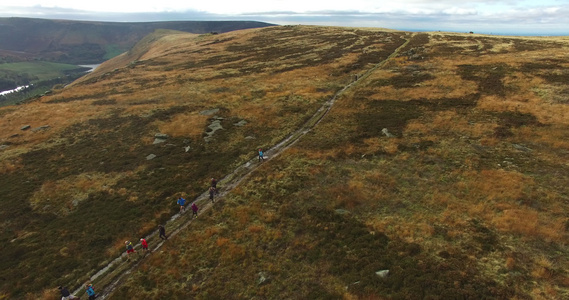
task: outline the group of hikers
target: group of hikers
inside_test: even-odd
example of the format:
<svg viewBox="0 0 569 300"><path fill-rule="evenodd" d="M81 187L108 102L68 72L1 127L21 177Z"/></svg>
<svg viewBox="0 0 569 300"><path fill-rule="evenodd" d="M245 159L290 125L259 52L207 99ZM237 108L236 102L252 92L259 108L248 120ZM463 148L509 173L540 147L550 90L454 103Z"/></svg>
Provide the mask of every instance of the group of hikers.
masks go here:
<svg viewBox="0 0 569 300"><path fill-rule="evenodd" d="M133 253L137 253L134 248L134 246L131 242L127 240L125 242L127 257L127 261L130 261L130 254ZM147 241L143 238L140 238L140 242L142 247L142 252L143 250L145 254L149 253L148 245ZM163 227L162 225L159 226L159 230L160 232L160 227L164 228ZM165 234L165 229L164 232ZM162 239L162 234L161 237Z"/></svg>
<svg viewBox="0 0 569 300"><path fill-rule="evenodd" d="M209 198L212 203L214 203L214 196L219 194L217 187L217 181L215 178L211 178L211 184L209 188ZM79 297L72 295L66 287L58 286L62 296L62 300L75 299L79 299ZM125 243L127 257L127 261L130 261L130 257L131 253L137 253L132 242L127 240ZM95 292L92 284L87 284L85 288L90 300L94 299L98 296ZM180 214L184 213L185 209L186 199L180 196L176 202L180 207ZM142 251L146 254L150 252L148 248L148 244L145 238L140 238L140 242L142 247ZM159 233L159 237L163 240L167 240L167 236L163 225L159 225L158 228ZM194 201L190 206L193 213L192 218L196 217L197 219L199 209L196 203ZM264 154L261 148L258 151L258 161L264 161Z"/></svg>
<svg viewBox="0 0 569 300"><path fill-rule="evenodd" d="M58 287L62 296L62 300L75 299L79 299L79 297L77 297L70 293L67 287L61 286ZM87 299L92 300L98 297L99 296L95 293L93 285L90 283L85 285L86 292L89 297L90 298Z"/></svg>
<svg viewBox="0 0 569 300"><path fill-rule="evenodd" d="M216 178L211 178L211 185L209 189L209 193L211 202L214 203L214 195L218 195L217 182ZM131 241L125 241L127 257L127 261L130 261L130 253L137 253ZM179 197L176 202L180 207L180 214L185 213L185 207L186 201L183 197ZM159 225L158 228L159 233L159 237L164 240L168 240L166 235L164 225ZM196 217L197 219L199 209L196 203L194 201L190 206L193 213L192 218ZM149 252L148 247L147 241L143 238L140 239L142 249L145 253L145 254Z"/></svg>

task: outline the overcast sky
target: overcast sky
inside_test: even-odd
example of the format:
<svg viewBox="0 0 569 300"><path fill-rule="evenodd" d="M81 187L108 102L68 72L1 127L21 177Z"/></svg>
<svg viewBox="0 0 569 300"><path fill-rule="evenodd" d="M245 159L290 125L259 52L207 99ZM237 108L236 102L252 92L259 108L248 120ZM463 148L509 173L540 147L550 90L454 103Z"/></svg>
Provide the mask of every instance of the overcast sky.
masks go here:
<svg viewBox="0 0 569 300"><path fill-rule="evenodd" d="M422 0L397 0L389 1L367 0L192 0L185 2L181 0L127 1L89 0L13 0L0 3L0 17L24 17L100 21L136 22L140 21L205 20L245 20L260 21L278 24L303 24L366 27L380 27L405 30L437 30L462 32L473 31L477 33L531 35L569 35L569 0L440 0L436 1Z"/></svg>

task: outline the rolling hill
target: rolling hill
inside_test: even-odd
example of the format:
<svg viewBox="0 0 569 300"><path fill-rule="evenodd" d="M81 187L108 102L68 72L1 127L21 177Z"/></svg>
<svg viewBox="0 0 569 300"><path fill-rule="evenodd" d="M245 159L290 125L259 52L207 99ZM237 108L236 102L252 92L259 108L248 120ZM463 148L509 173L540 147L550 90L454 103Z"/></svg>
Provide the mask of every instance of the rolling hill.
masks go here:
<svg viewBox="0 0 569 300"><path fill-rule="evenodd" d="M182 21L160 22L100 22L20 18L0 18L0 61L14 62L19 61L40 60L71 64L89 64L100 63L130 49L135 44L145 36L158 29L168 29L200 34L215 32L221 33L235 30L271 26L272 24L250 21Z"/></svg>
<svg viewBox="0 0 569 300"><path fill-rule="evenodd" d="M193 34L161 29L143 38L135 46L69 86L25 104L0 108L1 242L5 247L0 260L0 298L56 299L58 284L77 289L90 280L113 299L511 299L561 299L569 297L569 215L568 68L569 38L504 37L437 32L415 33L378 29L305 26L278 26L211 34ZM94 276L124 253L124 241L147 236L152 247L160 242L154 231L162 223L170 234L188 220L188 224L147 257L121 263L103 276ZM176 198L198 199L202 211L197 219L177 215ZM211 177L220 178L221 196L212 204L202 198ZM256 161L256 149L269 149L265 162Z"/></svg>

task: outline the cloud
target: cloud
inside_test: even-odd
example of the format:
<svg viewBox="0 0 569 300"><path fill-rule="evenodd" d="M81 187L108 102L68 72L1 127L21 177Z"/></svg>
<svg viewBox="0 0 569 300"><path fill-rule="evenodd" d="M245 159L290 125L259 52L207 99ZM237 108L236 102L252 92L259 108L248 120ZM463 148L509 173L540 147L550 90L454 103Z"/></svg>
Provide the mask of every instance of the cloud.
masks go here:
<svg viewBox="0 0 569 300"><path fill-rule="evenodd" d="M307 1L293 0L287 1L275 0L255 1L247 1L240 13L216 13L207 11L207 5L215 2L201 1L201 9L183 9L178 7L164 12L164 7L168 7L168 1L147 12L102 12L43 6L34 6L33 8L9 7L0 8L0 16L12 16L95 21L134 22L148 21L203 20L234 20L261 21L278 24L303 24L364 27L380 27L404 30L474 31L481 33L559 35L569 35L569 9L555 0L541 0L540 5L522 5L520 1L478 0L461 2L454 0L444 0L435 2L424 0L405 0L387 5L369 0L353 0L334 5L314 5L322 2L312 1L310 5L304 5L302 10L294 7L291 3L302 3ZM233 1L225 8L230 9L243 3ZM368 9L357 9L366 5Z"/></svg>

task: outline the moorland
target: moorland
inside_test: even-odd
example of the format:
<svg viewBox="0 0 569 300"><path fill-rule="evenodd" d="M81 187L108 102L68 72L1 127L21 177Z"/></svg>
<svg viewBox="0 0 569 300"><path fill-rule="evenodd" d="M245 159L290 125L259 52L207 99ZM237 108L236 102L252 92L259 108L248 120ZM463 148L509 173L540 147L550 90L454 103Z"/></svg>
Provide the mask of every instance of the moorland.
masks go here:
<svg viewBox="0 0 569 300"><path fill-rule="evenodd" d="M211 177L222 178L254 157L258 148L270 149L306 123L332 97L337 97L328 114L294 144L261 164L246 178L157 251L133 263L135 268L110 295L112 299L487 299L561 299L569 297L569 213L569 105L569 37L508 37L438 32L416 33L379 29L305 26L279 26L214 34L194 34L162 30L146 36L130 50L106 62L71 85L21 105L0 107L1 243L5 246L0 259L0 298L56 299L58 284L78 289L98 270L123 253L124 241L150 235L177 212L176 197L194 199L206 191ZM157 140L156 133L168 135Z"/></svg>

